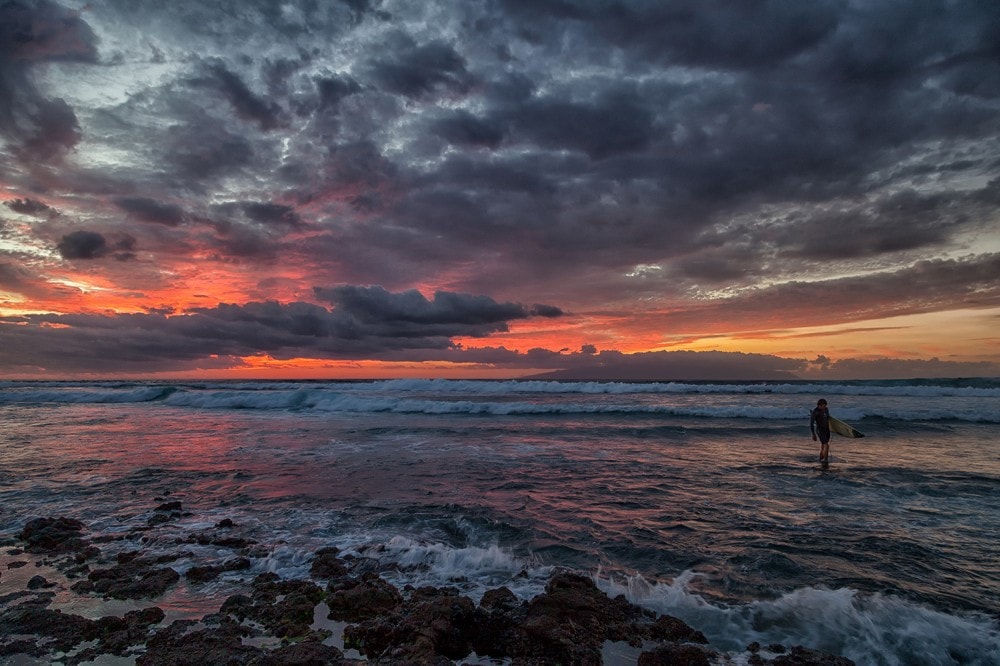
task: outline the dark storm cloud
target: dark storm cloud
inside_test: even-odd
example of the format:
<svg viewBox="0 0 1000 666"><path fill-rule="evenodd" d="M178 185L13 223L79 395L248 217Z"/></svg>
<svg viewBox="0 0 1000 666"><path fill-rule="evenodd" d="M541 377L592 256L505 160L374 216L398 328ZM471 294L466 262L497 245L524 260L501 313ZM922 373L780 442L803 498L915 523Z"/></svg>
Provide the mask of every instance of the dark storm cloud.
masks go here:
<svg viewBox="0 0 1000 666"><path fill-rule="evenodd" d="M19 157L27 161L46 161L60 156L77 144L81 137L78 121L73 109L61 98L47 98L39 92L27 72L34 63L57 61L96 62L95 37L89 27L76 15L56 4L43 0L27 3L12 1L0 5L0 133L11 140Z"/></svg>
<svg viewBox="0 0 1000 666"><path fill-rule="evenodd" d="M460 335L483 336L493 332L507 330L507 321L528 318L533 313L522 305L513 303L499 303L489 297L438 291L430 301L415 289L400 293L392 293L380 287L361 287L348 285L329 289L315 289L317 297L334 304L337 312L367 326L401 328L407 330L433 329L441 335ZM558 309L547 306L534 306L542 309L548 317L558 316Z"/></svg>
<svg viewBox="0 0 1000 666"><path fill-rule="evenodd" d="M56 246L60 254L64 259L94 259L105 255L108 250L108 245L104 236L100 233L80 230L72 232L64 236Z"/></svg>
<svg viewBox="0 0 1000 666"><path fill-rule="evenodd" d="M531 307L530 314L536 316L550 318L555 318L563 316L564 312L559 308L554 306L541 304L535 304Z"/></svg>
<svg viewBox="0 0 1000 666"><path fill-rule="evenodd" d="M578 103L554 98L535 99L521 106L510 115L516 130L535 143L545 148L579 150L593 159L601 159L617 154L638 151L648 146L652 137L653 113L631 94L618 95L610 94L591 104Z"/></svg>
<svg viewBox="0 0 1000 666"><path fill-rule="evenodd" d="M47 0L37 0L24 2L13 0L0 4L0 54L5 60L16 61L73 60L93 61L95 54L93 33L77 14Z"/></svg>
<svg viewBox="0 0 1000 666"><path fill-rule="evenodd" d="M29 228L73 261L131 257L139 243L115 233L130 222L153 269L195 248L219 268L252 260L274 272L291 265L319 284L382 284L398 292L352 287L316 291L315 298L334 307L245 304L173 317L99 320L135 333L130 358L152 361L180 348L184 355L269 353L408 358L473 358L450 339L504 331L510 320L561 315L560 307L507 303L514 293L538 293L575 311L646 307L647 302L696 294L700 300L670 322L687 331L708 311L737 328L769 308L812 324L819 309L796 315L792 305L822 301L829 321L993 302L995 290L981 273L994 270L1000 165L1000 4L986 0L852 1L596 0L472 0L466 3L336 2L161 3L154 0L98 0L79 15L47 0L0 5L0 145L10 159L0 165L9 211L35 217ZM410 287L442 283L487 297L448 293L428 299ZM528 362L527 355L501 350L493 358L512 365ZM567 355L539 349L530 362L555 363ZM728 288L743 297L711 301L706 291ZM59 206L60 227L52 229L54 212L32 196ZM8 224L4 234L27 233L28 224ZM831 267L854 278L824 280Z"/></svg>
<svg viewBox="0 0 1000 666"><path fill-rule="evenodd" d="M670 321L675 330L688 332L711 327L710 321L753 320L762 313L788 327L826 325L965 308L1000 308L1000 254L993 253L948 260L940 259L919 261L909 266L872 275L809 282L795 281L753 290L741 296L700 303L688 310L679 309L671 314Z"/></svg>
<svg viewBox="0 0 1000 666"><path fill-rule="evenodd" d="M506 132L501 124L477 118L467 111L460 110L433 123L433 130L443 138L453 144L460 146L496 148L504 138Z"/></svg>
<svg viewBox="0 0 1000 666"><path fill-rule="evenodd" d="M5 205L13 211L21 214L35 216L46 216L57 212L47 204L28 198L16 199L5 202Z"/></svg>
<svg viewBox="0 0 1000 666"><path fill-rule="evenodd" d="M171 127L166 133L167 149L167 158L174 168L174 173L180 178L182 183L201 188L215 178L231 174L249 166L254 156L254 145L245 138L232 133L225 127L207 118L193 119L188 125Z"/></svg>
<svg viewBox="0 0 1000 666"><path fill-rule="evenodd" d="M922 195L911 190L905 190L865 208L813 216L807 224L796 226L797 238L789 238L784 245L788 253L822 260L873 256L941 245L968 221L969 207L960 205L952 195Z"/></svg>
<svg viewBox="0 0 1000 666"><path fill-rule="evenodd" d="M99 259L109 255L120 261L124 261L134 258L134 251L136 247L136 239L126 234L119 234L110 242L102 233L80 230L64 235L57 245L58 252L64 259L73 260L88 260Z"/></svg>
<svg viewBox="0 0 1000 666"><path fill-rule="evenodd" d="M115 204L121 209L138 220L173 227L180 225L185 219L185 214L182 208L175 204L168 204L142 197L122 197L115 200Z"/></svg>
<svg viewBox="0 0 1000 666"><path fill-rule="evenodd" d="M242 225L219 225L218 237L209 241L209 246L217 259L223 261L251 259L264 262L272 262L278 255L279 247L273 239L249 229Z"/></svg>
<svg viewBox="0 0 1000 666"><path fill-rule="evenodd" d="M250 220L266 225L281 225L291 227L301 226L302 221L298 215L292 207L280 204L251 202L243 204L243 211Z"/></svg>
<svg viewBox="0 0 1000 666"><path fill-rule="evenodd" d="M33 315L0 319L0 325L7 345L0 349L0 361L6 367L25 366L60 367L68 371L99 371L105 357L120 360L122 368L166 368L215 356L232 357L267 353L277 358L313 357L386 359L400 353L426 354L428 358L440 358L456 348L451 338L506 330L508 321L532 316L522 305L498 302L483 296L439 292L429 301L417 292L391 293L376 287L344 287L321 291L335 304L333 310L310 303L253 302L242 305L226 304L169 317L159 313L111 315ZM90 238L89 253L98 254L104 237ZM85 238L77 237L78 251L84 252ZM551 306L533 306L547 310L545 316L554 316Z"/></svg>
<svg viewBox="0 0 1000 666"><path fill-rule="evenodd" d="M472 81L467 69L465 60L448 44L438 41L417 45L401 34L398 38L403 44L390 56L376 59L370 64L371 75L378 85L386 91L412 98L418 98L438 90L460 92L467 91Z"/></svg>
<svg viewBox="0 0 1000 666"><path fill-rule="evenodd" d="M351 95L359 93L362 89L355 79L340 77L324 77L316 80L316 86L319 97L319 107L321 111L336 111L343 100Z"/></svg>
<svg viewBox="0 0 1000 666"><path fill-rule="evenodd" d="M196 82L200 85L216 88L229 102L237 116L244 120L256 123L264 131L274 130L283 124L283 111L277 104L252 92L239 75L229 70L222 63L214 63L208 67L209 76Z"/></svg>
<svg viewBox="0 0 1000 666"><path fill-rule="evenodd" d="M786 60L814 46L837 28L838 10L844 4L837 1L796 2L792 0L733 2L722 0L684 0L660 3L565 2L561 0L503 0L502 5L524 26L546 22L542 29L559 30L574 24L628 51L636 51L644 57L709 67L746 68L767 65Z"/></svg>

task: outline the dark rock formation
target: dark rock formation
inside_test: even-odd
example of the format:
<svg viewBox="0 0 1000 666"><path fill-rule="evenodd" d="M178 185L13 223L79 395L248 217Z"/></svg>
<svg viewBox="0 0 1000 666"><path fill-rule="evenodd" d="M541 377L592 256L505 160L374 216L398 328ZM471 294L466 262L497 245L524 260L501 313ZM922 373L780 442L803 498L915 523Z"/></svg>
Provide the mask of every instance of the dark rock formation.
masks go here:
<svg viewBox="0 0 1000 666"><path fill-rule="evenodd" d="M76 519L61 517L57 518L36 518L27 523L17 537L27 543L25 550L35 553L65 553L81 550L88 544L82 538L83 523Z"/></svg>
<svg viewBox="0 0 1000 666"><path fill-rule="evenodd" d="M659 617L653 625L650 632L650 637L655 640L673 642L683 642L703 644L707 644L709 642L702 632L694 630L688 625L682 621L672 616L664 615Z"/></svg>
<svg viewBox="0 0 1000 666"><path fill-rule="evenodd" d="M343 654L339 649L314 641L304 641L284 646L265 655L258 661L253 662L255 666L306 666L343 665L357 663L352 660L345 660Z"/></svg>
<svg viewBox="0 0 1000 666"><path fill-rule="evenodd" d="M93 570L88 575L86 580L75 584L70 588L79 593L91 592L112 598L123 599L137 599L154 597L160 595L179 580L179 574L172 568L154 566L162 562L139 557L129 553L119 556L117 565L109 568Z"/></svg>
<svg viewBox="0 0 1000 666"><path fill-rule="evenodd" d="M27 583L27 589L32 590L55 587L56 583L49 582L47 579L40 575L32 576Z"/></svg>
<svg viewBox="0 0 1000 666"><path fill-rule="evenodd" d="M189 666L195 664L222 664L234 666L253 663L264 656L264 651L258 647L243 645L242 640L247 631L234 622L224 623L221 627L192 630L193 622L176 621L168 627L160 630L146 642L147 652L136 659L137 666Z"/></svg>
<svg viewBox="0 0 1000 666"><path fill-rule="evenodd" d="M200 545L211 545L235 549L243 549L255 543L251 540L239 536L223 535L211 532L202 532L188 535L187 540L188 543L196 543Z"/></svg>
<svg viewBox="0 0 1000 666"><path fill-rule="evenodd" d="M216 565L196 566L192 567L186 572L185 577L190 581L194 583L203 583L214 579L224 572L244 570L250 568L252 563L247 557L238 557L227 560L221 565Z"/></svg>
<svg viewBox="0 0 1000 666"><path fill-rule="evenodd" d="M360 579L344 578L333 580L327 586L326 602L330 609L329 618L340 621L357 622L379 617L383 613L393 610L401 603L402 597L397 588L372 573L364 573Z"/></svg>
<svg viewBox="0 0 1000 666"><path fill-rule="evenodd" d="M128 612L123 617L107 616L92 622L89 626L85 635L88 640L97 640L96 645L86 648L75 655L68 663L76 664L94 660L102 654L110 654L120 656L126 656L132 646L144 644L150 635L151 627L162 622L165 616L163 611L157 607Z"/></svg>
<svg viewBox="0 0 1000 666"><path fill-rule="evenodd" d="M674 643L665 643L650 651L644 652L640 655L637 662L637 666L710 666L721 656L718 652L699 645Z"/></svg>
<svg viewBox="0 0 1000 666"><path fill-rule="evenodd" d="M625 641L638 647L644 639L651 638L654 615L630 603L622 597L610 599L598 589L590 578L568 573L559 573L550 580L544 593L525 603L515 606L513 595L506 589L492 591L484 596L480 609L481 621L476 624L482 628L476 638L474 647L477 653L496 657L555 663L600 664L604 641ZM697 633L688 627L684 634L693 636ZM678 625L686 626L679 620L673 620Z"/></svg>
<svg viewBox="0 0 1000 666"><path fill-rule="evenodd" d="M42 656L50 652L64 652L86 639L91 632L92 621L80 616L25 604L21 604L0 613L0 636L29 635L41 636L51 639L45 643L43 651L39 652L40 645L36 645L26 653L35 656ZM4 651L8 654L15 654L9 645ZM24 647L19 645L14 648Z"/></svg>
<svg viewBox="0 0 1000 666"><path fill-rule="evenodd" d="M833 656L803 647L798 646L791 648L790 654L777 656L772 662L773 666L853 666L854 662L844 657Z"/></svg>
<svg viewBox="0 0 1000 666"><path fill-rule="evenodd" d="M220 615L227 615L238 620L250 619L258 622L278 637L285 638L303 637L309 634L316 606L323 598L323 589L310 581L294 580L281 580L276 574L267 573L259 575L253 582L251 596L235 595L226 600L220 610Z"/></svg>
<svg viewBox="0 0 1000 666"><path fill-rule="evenodd" d="M342 577L348 573L347 565L338 557L339 549L333 547L317 550L311 565L310 573L312 577L320 579L329 579Z"/></svg>
<svg viewBox="0 0 1000 666"><path fill-rule="evenodd" d="M467 656L472 650L472 639L476 616L474 603L467 597L461 596L453 589L420 588L412 592L406 601L358 625L346 627L344 635L345 645L353 647L366 656L386 659L395 663L444 663Z"/></svg>

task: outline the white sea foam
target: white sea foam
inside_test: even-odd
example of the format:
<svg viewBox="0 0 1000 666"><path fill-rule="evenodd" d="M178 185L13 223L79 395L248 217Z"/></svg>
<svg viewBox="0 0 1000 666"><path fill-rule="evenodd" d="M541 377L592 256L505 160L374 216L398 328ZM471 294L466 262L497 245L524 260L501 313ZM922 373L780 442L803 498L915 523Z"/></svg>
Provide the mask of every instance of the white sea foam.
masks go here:
<svg viewBox="0 0 1000 666"><path fill-rule="evenodd" d="M474 581L468 592L476 600L488 589L504 584L522 598L529 598L541 592L552 571L551 567L541 565L534 560L516 556L508 550L495 545L485 546L452 547L438 542L424 542L401 536L390 538L383 552L385 558L397 563L406 573L408 579L416 578L421 584L434 585L450 585L457 581Z"/></svg>
<svg viewBox="0 0 1000 666"><path fill-rule="evenodd" d="M932 666L958 663L985 666L1000 663L1000 627L994 619L981 614L951 615L905 600L881 594L864 594L852 589L804 588L790 592L772 600L758 600L740 605L716 605L689 590L696 575L688 570L670 583L649 583L638 576L621 579L595 577L599 585L610 596L624 595L631 601L660 613L673 615L700 629L716 648L739 653L750 643L798 645L845 656L860 664L899 666L918 663Z"/></svg>
<svg viewBox="0 0 1000 666"><path fill-rule="evenodd" d="M795 383L696 383L674 382L570 382L527 380L490 381L426 379L376 381L368 386L372 389L399 392L422 392L491 395L540 393L545 394L611 394L615 395L642 394L765 394L811 395L815 394L918 397L1000 397L1000 388L892 383L881 385L875 384Z"/></svg>
<svg viewBox="0 0 1000 666"><path fill-rule="evenodd" d="M158 385L150 386L135 385L127 388L82 387L78 386L62 389L56 387L7 389L0 391L0 403L137 403L157 400L174 389Z"/></svg>
<svg viewBox="0 0 1000 666"><path fill-rule="evenodd" d="M178 408L218 410L314 410L320 412L358 414L388 413L442 415L516 416L630 414L669 417L780 420L803 420L805 408L795 403L798 395L842 395L835 415L852 422L871 417L902 421L955 420L988 423L1000 423L1000 388L889 383L884 385L803 383L765 384L730 384L434 380L391 380L387 381L331 383L290 382L284 383L251 382L238 384L223 382L180 385L129 383L6 383L0 390L0 403L43 404L155 403Z"/></svg>

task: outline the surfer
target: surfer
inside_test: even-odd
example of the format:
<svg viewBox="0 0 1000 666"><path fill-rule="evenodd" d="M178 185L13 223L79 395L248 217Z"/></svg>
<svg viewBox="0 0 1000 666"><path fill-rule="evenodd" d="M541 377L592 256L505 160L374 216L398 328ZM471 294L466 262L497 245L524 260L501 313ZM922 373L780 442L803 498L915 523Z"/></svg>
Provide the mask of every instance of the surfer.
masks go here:
<svg viewBox="0 0 1000 666"><path fill-rule="evenodd" d="M810 426L813 441L820 441L821 445L820 452L820 460L827 463L829 456L829 443L831 436L828 407L826 399L818 399L816 408L812 409L810 420Z"/></svg>

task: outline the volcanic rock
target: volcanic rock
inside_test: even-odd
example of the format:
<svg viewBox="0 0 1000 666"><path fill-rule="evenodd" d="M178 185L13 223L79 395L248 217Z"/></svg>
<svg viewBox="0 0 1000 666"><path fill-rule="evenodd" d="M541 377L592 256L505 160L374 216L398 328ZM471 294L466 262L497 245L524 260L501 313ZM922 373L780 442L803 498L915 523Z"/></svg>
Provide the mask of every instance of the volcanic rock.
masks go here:
<svg viewBox="0 0 1000 666"><path fill-rule="evenodd" d="M402 601L402 597L398 589L374 574L366 573L359 579L338 579L330 582L327 587L326 602L330 609L329 618L340 621L357 622L375 618L396 608Z"/></svg>
<svg viewBox="0 0 1000 666"><path fill-rule="evenodd" d="M18 605L0 613L0 637L20 635L31 635L44 636L52 640L45 645L46 651L68 651L74 646L84 640L91 631L92 621L80 616L30 605ZM9 646L2 651L8 654L14 654ZM33 650L27 654L39 654Z"/></svg>
<svg viewBox="0 0 1000 666"><path fill-rule="evenodd" d="M88 575L88 580L75 583L70 589L81 593L92 592L108 597L120 599L138 599L158 596L179 580L180 576L174 569L167 567L155 567L153 561L137 557L119 556L119 563L111 568L93 570Z"/></svg>
<svg viewBox="0 0 1000 666"><path fill-rule="evenodd" d="M310 574L313 578L326 579L336 578L346 575L348 572L347 568L343 561L338 557L339 549L332 547L317 550L311 565Z"/></svg>
<svg viewBox="0 0 1000 666"><path fill-rule="evenodd" d="M354 647L367 656L385 659L393 663L445 663L465 657L472 651L472 630L476 620L475 606L469 597L460 596L455 589L419 588L411 593L409 598L391 610L357 625L348 626L344 632L345 645Z"/></svg>
<svg viewBox="0 0 1000 666"><path fill-rule="evenodd" d="M16 537L28 543L26 547L27 552L58 554L80 550L87 546L81 535L84 526L82 522L71 518L60 517L56 518L37 518L28 522Z"/></svg>
<svg viewBox="0 0 1000 666"><path fill-rule="evenodd" d="M323 598L323 589L310 581L296 580L281 580L276 574L268 573L257 576L252 585L253 591L249 597L245 595L235 595L226 600L220 610L220 614L240 620L251 619L261 624L278 637L286 638L303 637L309 635L314 617L314 609Z"/></svg>

